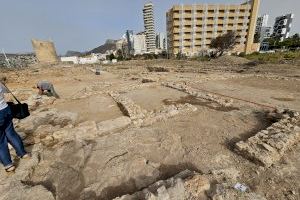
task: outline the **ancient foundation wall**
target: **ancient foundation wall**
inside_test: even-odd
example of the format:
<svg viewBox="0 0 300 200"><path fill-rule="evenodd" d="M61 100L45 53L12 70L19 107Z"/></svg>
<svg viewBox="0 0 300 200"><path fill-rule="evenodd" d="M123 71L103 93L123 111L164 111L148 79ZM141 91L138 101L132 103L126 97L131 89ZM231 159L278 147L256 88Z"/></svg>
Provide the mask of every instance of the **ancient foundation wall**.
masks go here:
<svg viewBox="0 0 300 200"><path fill-rule="evenodd" d="M58 62L58 59L54 44L53 42L48 41L44 41L40 40L32 39L32 45L36 55L38 61L42 63L49 63Z"/></svg>

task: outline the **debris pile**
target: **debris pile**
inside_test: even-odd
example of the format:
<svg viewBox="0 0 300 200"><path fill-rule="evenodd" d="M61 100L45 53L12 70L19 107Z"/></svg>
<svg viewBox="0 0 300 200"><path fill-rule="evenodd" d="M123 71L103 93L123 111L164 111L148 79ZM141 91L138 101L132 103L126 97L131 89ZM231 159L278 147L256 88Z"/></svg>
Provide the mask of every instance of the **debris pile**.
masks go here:
<svg viewBox="0 0 300 200"><path fill-rule="evenodd" d="M116 198L113 200L134 200L136 199L143 200L207 200L211 199L218 200L261 200L266 200L265 198L253 192L251 192L249 188L245 191L240 191L234 188L234 182L236 181L236 177L232 177L228 174L220 173L216 172L212 172L208 174L202 174L188 170L185 170L174 176L166 180L161 180L140 191L135 193L131 195L125 195L121 197Z"/></svg>
<svg viewBox="0 0 300 200"><path fill-rule="evenodd" d="M28 65L37 63L37 59L35 55L31 54L26 54L24 55L8 55L9 65L7 62L4 57L5 56L0 55L0 67L17 67L15 68L22 67L27 67Z"/></svg>

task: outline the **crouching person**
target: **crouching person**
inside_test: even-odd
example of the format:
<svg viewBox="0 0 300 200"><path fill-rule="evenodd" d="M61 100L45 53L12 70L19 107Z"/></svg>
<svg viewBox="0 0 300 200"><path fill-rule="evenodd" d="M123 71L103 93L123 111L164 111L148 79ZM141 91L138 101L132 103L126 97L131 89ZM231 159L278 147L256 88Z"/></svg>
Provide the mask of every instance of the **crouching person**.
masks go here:
<svg viewBox="0 0 300 200"><path fill-rule="evenodd" d="M37 87L39 90L38 94L39 93L41 95L46 94L50 96L54 96L56 98L60 98L58 94L56 92L54 88L52 83L48 81L40 81L37 83Z"/></svg>
<svg viewBox="0 0 300 200"><path fill-rule="evenodd" d="M23 158L29 158L29 156L25 150L21 137L18 135L14 128L13 122L12 119L13 119L11 111L6 102L3 94L8 92L5 86L4 85L6 81L6 77L2 77L1 79L0 77L0 159L5 168L6 172L12 172L16 169L11 159L11 157L8 146L8 143L10 143L16 151L18 157Z"/></svg>

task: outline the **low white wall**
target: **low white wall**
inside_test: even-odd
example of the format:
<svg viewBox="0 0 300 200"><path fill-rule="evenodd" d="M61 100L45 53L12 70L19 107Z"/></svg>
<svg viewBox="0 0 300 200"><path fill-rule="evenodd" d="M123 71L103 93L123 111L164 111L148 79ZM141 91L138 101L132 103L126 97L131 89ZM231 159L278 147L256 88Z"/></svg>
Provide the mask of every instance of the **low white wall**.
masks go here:
<svg viewBox="0 0 300 200"><path fill-rule="evenodd" d="M97 56L92 56L94 57L80 58L79 59L79 64L92 64L100 62L99 61Z"/></svg>
<svg viewBox="0 0 300 200"><path fill-rule="evenodd" d="M78 64L79 62L79 58L76 56L73 56L69 57L62 57L60 58L62 62L73 62L74 64Z"/></svg>

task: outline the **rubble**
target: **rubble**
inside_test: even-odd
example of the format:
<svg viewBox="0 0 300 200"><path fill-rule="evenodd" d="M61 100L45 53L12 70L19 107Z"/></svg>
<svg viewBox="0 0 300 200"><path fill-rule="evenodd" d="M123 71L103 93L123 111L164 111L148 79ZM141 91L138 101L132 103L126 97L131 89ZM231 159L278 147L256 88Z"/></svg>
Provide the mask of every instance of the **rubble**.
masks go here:
<svg viewBox="0 0 300 200"><path fill-rule="evenodd" d="M265 130L260 131L254 136L245 141L241 141L236 144L236 152L249 159L265 167L269 167L273 164L279 161L285 154L289 149L293 148L293 145L297 144L300 140L300 129L299 125L300 117L298 112L287 110L282 110L275 113L277 118L281 118L278 122L274 123L269 127Z"/></svg>
<svg viewBox="0 0 300 200"><path fill-rule="evenodd" d="M7 55L7 56L9 60L9 66L5 59L3 55L0 55L0 67L10 67L17 68L28 67L29 65L37 63L37 59L35 55L33 54L28 54L20 55L17 54L13 55Z"/></svg>
<svg viewBox="0 0 300 200"><path fill-rule="evenodd" d="M234 189L233 184L226 182L224 182L224 178L229 178L223 175L221 180L217 179L214 175L208 174L202 174L188 170L185 170L174 176L166 180L160 180L144 189L133 194L115 198L114 200L137 200L135 199L144 200L210 200L208 199L216 200L267 200L259 194L250 191L246 191L242 193Z"/></svg>

